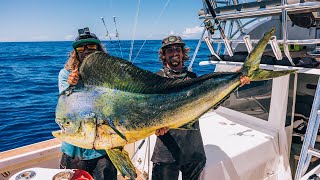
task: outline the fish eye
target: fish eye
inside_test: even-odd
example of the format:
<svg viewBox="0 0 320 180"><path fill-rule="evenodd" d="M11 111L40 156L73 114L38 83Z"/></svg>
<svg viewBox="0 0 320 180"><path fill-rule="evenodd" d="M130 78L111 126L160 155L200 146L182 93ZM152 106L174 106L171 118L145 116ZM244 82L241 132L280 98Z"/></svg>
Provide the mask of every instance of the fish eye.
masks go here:
<svg viewBox="0 0 320 180"><path fill-rule="evenodd" d="M70 125L70 120L66 119L64 123L67 127L68 126Z"/></svg>

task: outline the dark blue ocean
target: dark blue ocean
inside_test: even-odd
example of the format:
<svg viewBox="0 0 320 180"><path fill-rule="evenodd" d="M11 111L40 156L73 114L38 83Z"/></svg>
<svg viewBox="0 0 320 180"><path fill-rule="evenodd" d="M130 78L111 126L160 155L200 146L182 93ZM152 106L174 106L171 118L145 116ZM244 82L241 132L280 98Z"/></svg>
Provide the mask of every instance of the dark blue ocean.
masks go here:
<svg viewBox="0 0 320 180"><path fill-rule="evenodd" d="M51 131L59 129L55 122L55 109L58 98L58 91L57 80L59 72L63 67L68 58L68 54L72 51L71 42L4 42L0 44L0 147L0 152L46 140L53 138ZM139 67L150 71L155 72L161 68L161 64L158 58L158 50L161 44L161 40L147 41L136 59L135 58L141 46L144 41L134 41L134 48L132 54L132 60L135 59L134 64ZM199 75L213 72L215 66L197 66L200 61L207 60L210 53L205 43L202 43L193 66L193 71ZM121 57L121 53L119 49L118 42L115 41L111 43L109 42L103 42L109 53L113 55ZM131 41L121 41L121 48L124 59L129 59ZM189 54L191 59L198 42L197 40L186 40L186 45L192 49Z"/></svg>

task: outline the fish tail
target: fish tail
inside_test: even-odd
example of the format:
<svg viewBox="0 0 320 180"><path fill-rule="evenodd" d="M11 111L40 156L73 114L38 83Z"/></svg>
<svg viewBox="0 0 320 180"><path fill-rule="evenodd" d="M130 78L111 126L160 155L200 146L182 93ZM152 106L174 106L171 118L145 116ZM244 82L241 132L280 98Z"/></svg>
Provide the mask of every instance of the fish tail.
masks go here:
<svg viewBox="0 0 320 180"><path fill-rule="evenodd" d="M266 80L282 76L293 73L297 70L272 71L271 71L259 69L261 58L264 51L271 37L274 35L275 31L275 27L272 28L272 29L265 33L264 37L260 40L253 50L248 56L244 64L243 63L242 71L243 75L247 76L249 77L251 81L257 81Z"/></svg>

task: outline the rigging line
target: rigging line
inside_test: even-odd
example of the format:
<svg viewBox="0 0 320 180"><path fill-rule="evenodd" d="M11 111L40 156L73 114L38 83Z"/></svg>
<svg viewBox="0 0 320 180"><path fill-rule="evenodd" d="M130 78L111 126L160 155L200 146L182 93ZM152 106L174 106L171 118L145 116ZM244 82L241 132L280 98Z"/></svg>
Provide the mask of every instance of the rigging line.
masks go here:
<svg viewBox="0 0 320 180"><path fill-rule="evenodd" d="M116 54L117 57L118 55L117 51L115 47L116 46L114 46L110 35L109 34L107 27L104 20L104 17L101 17L101 19L103 23L106 30L106 37L109 37L110 42L112 47L112 50L113 48ZM107 43L106 44L107 46Z"/></svg>
<svg viewBox="0 0 320 180"><path fill-rule="evenodd" d="M171 0L167 0L167 1L159 15L156 21L154 21L154 22L151 29L153 29L153 28L159 21L163 13L168 5L170 1ZM133 63L136 59L138 56L140 52L144 46L147 40L145 39L138 52L136 56L132 62ZM151 35L149 36L152 36L152 32Z"/></svg>
<svg viewBox="0 0 320 180"><path fill-rule="evenodd" d="M134 38L136 30L137 22L140 9L140 0L138 0L138 4L137 11L135 18L134 26L132 34L131 46L130 48L129 61L131 62L133 47L134 42Z"/></svg>
<svg viewBox="0 0 320 180"><path fill-rule="evenodd" d="M137 54L132 62L133 63L134 63L139 54L142 49L142 48L146 42L146 41L145 39L139 50Z"/></svg>
<svg viewBox="0 0 320 180"><path fill-rule="evenodd" d="M116 36L118 39L118 43L120 50L122 58L123 58L123 55L120 41L119 34L117 28L116 22L116 18L117 17L113 16L114 23L116 31Z"/></svg>
<svg viewBox="0 0 320 180"><path fill-rule="evenodd" d="M206 29L204 26L202 34L199 40L194 53L191 61L188 67L188 70L191 71L192 71L192 67L194 62L199 49L201 45L201 43L203 39L204 35L206 31Z"/></svg>
<svg viewBox="0 0 320 180"><path fill-rule="evenodd" d="M148 144L147 142L148 148L148 160L152 160L150 158L150 135L148 138ZM147 172L149 176L150 172L150 161L148 161L148 172Z"/></svg>

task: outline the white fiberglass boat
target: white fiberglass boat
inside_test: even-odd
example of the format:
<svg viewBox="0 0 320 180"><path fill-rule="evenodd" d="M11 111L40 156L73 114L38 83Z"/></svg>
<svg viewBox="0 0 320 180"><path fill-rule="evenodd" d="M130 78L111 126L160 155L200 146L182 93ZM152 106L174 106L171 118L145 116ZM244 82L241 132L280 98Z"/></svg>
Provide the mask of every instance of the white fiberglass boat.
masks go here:
<svg viewBox="0 0 320 180"><path fill-rule="evenodd" d="M267 30L276 27L276 35L270 42L270 46L266 49L261 68L273 70L297 69L299 73L262 82L253 82L232 94L217 110L213 110L202 116L199 120L207 158L207 163L200 179L232 180L283 179L307 179L320 173L320 166L310 171L305 171L311 160L311 166L317 166L318 157L309 157L302 163L298 163L300 155L308 153L300 147L311 147L307 145L303 146L304 138L314 130L305 130L307 121L316 113L311 113L312 108L318 109L315 96L320 72L319 64L320 50L316 48L320 41L319 36L320 16L320 2L307 0L272 0L244 1L233 0L211 1L203 0L204 9L199 11L199 18L204 20L205 27L199 42L205 41L212 54L210 60L201 62L199 65L216 64L216 71L235 71L241 67L242 62L248 53ZM56 174L64 170L59 170L60 150L61 142L57 138L0 153L0 180L15 179L30 177L34 179L51 179ZM138 178L143 179L150 177L152 164L150 161L156 137L154 135L144 140L126 147L140 173ZM219 44L215 50L211 47L214 42ZM300 125L296 122L306 122L304 127ZM188 68L192 69L193 59ZM216 29L220 30L214 35ZM195 56L200 46L195 51Z"/></svg>

